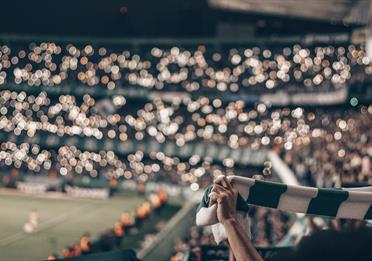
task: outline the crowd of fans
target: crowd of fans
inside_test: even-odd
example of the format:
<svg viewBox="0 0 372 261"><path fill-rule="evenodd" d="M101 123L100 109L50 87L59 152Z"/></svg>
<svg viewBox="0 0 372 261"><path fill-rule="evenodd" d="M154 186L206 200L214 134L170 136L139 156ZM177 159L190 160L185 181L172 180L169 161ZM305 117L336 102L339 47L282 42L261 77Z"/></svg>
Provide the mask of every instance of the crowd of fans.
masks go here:
<svg viewBox="0 0 372 261"><path fill-rule="evenodd" d="M118 155L111 151L100 150L99 152L85 151L80 150L74 146L62 146L57 151L53 150L41 149L39 145L35 144L24 143L17 145L12 142L8 141L0 144L0 165L4 169L1 182L3 187L16 187L16 183L26 177L20 173L32 171L37 176L48 176L52 179L61 178L67 181L88 176L93 179L106 179L111 182L120 182L128 180L132 180L140 184L150 181L155 182L163 182L183 186L189 186L194 192L209 185L212 179L220 175L224 174L230 175L234 174L246 176L262 172L260 167L243 167L235 166L235 168L218 163L209 158L202 158L198 155L194 155L186 160L167 155L163 152L152 152L146 156L141 150L125 156Z"/></svg>
<svg viewBox="0 0 372 261"><path fill-rule="evenodd" d="M139 205L133 214L127 212L123 212L118 221L114 224L113 228L100 235L100 237L96 239L92 239L89 233L84 234L80 239L80 241L64 248L62 252L63 258L73 257L103 251L107 251L121 247L122 241L125 237L130 237L133 233L132 231L136 229L140 229L144 222L149 219L149 217L159 211L163 207L164 207L168 200L168 194L164 190L160 190L156 193L149 194L148 200ZM48 258L48 260L55 260L58 258L58 254L51 254Z"/></svg>
<svg viewBox="0 0 372 261"><path fill-rule="evenodd" d="M0 85L7 83L24 84L31 86L57 86L65 84L80 84L97 88L105 88L112 90L128 85L151 89L164 90L185 90L189 92L210 91L237 93L242 92L252 93L256 91L262 92L281 89L285 91L330 90L338 87L350 79L353 72L357 73L361 71L371 75L372 69L363 49L356 45L324 46L302 46L298 44L291 46L282 46L278 45L263 47L254 46L248 47L239 47L208 45L166 46L130 46L126 48L115 46L103 47L99 46L76 44L61 44L53 42L30 43L13 42L8 45L0 45Z"/></svg>
<svg viewBox="0 0 372 261"><path fill-rule="evenodd" d="M370 127L372 116L372 106L367 107L363 106L355 110L334 110L336 109L325 110L317 109L317 116L312 120L310 142L305 146L302 144L294 144L293 148L284 153L284 159L291 167L299 178L306 183L319 187L339 187L343 185L356 183L368 184L372 183L371 176L372 170L371 166L372 152L372 133ZM311 116L316 114L308 114L307 117Z"/></svg>
<svg viewBox="0 0 372 261"><path fill-rule="evenodd" d="M19 45L14 47L0 46L0 85L8 85L10 90L0 91L0 135L32 138L46 133L55 135L60 141L56 149L46 149L34 143L17 144L11 141L2 141L0 149L0 166L27 170L36 173L57 173L62 177L88 175L93 178L104 177L111 180L130 179L142 184L148 181L165 181L170 183L189 186L194 191L209 185L213 178L224 173L228 175L236 174L251 175L247 169L240 169L230 157L220 163L212 159L194 155L186 160L159 151L145 154L141 150L123 157L110 150L85 151L80 148L63 144L63 138L71 136L119 142L153 140L161 144L171 141L181 148L186 144L223 144L234 150L240 148L272 150L278 153L291 168L302 183L319 187L337 187L351 183L371 183L372 131L369 127L372 123L372 105L330 107L326 108L296 107L273 107L269 104L259 103L251 105L241 100L226 102L223 97L213 98L207 94L213 92L226 94L261 93L281 90L286 92L297 91L326 91L340 87L347 83L366 80L372 73L372 68L363 48L352 45L347 46L303 47L299 45L280 48L233 48L221 49L202 45L190 48L171 47L163 48L154 47L137 50L87 46L61 45L54 43L31 44L27 47ZM289 216L282 212L261 208L252 208L250 213L255 225L252 231L254 245L266 246L274 244L283 238L289 228ZM103 88L110 90L113 96L103 97L75 94L52 96L44 92L34 95L21 91L12 91L12 85L27 85L32 91L43 85L52 88L63 88L69 84L75 86L85 85L98 90ZM196 98L173 93L170 99L130 100L114 90L129 88L142 88L166 91L185 91L198 94ZM212 242L209 232L193 226L189 238L176 243L173 260L180 260L190 248ZM123 237L130 226L122 220L100 241L115 243ZM90 251L90 236L83 236L81 242L65 249L63 256L75 256ZM136 213L135 226L141 222L140 215L146 216L154 203L147 202ZM2 184L8 186L16 175L2 176Z"/></svg>
<svg viewBox="0 0 372 261"><path fill-rule="evenodd" d="M367 127L371 118L372 106L355 109L347 109L345 113L337 113L345 109L271 108L266 104L261 103L255 106L248 106L242 101L226 103L222 98L210 98L201 91L198 98L192 99L174 95L170 101L155 99L151 101L128 101L121 94L99 99L90 95L77 96L73 94L50 97L43 91L37 95L5 90L0 94L0 129L7 134L34 136L49 132L59 137L72 136L92 137L98 140L112 140L119 141L153 139L160 143L173 139L180 148L187 143L202 142L226 144L233 149L247 146L253 149L267 148L279 151L298 176L308 184L331 186L343 182L368 182L371 165L370 133ZM110 90L129 86L151 88L164 91L181 89L189 92L212 90L235 92L280 89L287 92L293 87L320 90L334 88L349 81L364 81L372 72L372 68L363 47L351 45L339 46L273 46L248 48L225 46L218 47L205 45L180 47L174 46L142 46L135 48L102 47L90 45L61 44L49 42L27 44L14 42L9 45L0 45L0 85L26 85L33 89L40 85L61 88L68 84L90 86L97 89L105 86ZM97 167L113 167L109 175L122 176L134 176L132 172L126 172L125 163L109 151L100 153L83 152L74 147L60 146L54 160L61 176L72 172L80 174L86 171L94 178L98 175ZM18 168L25 162L30 170L38 172L43 168L47 170L52 167L51 152L29 144L12 144L2 143L0 158L7 165L13 165ZM181 174L176 182L188 180L194 184L200 184L199 178L207 172L203 159L196 159L202 167L190 169L176 159L159 154L149 156L168 165L177 165L177 172L193 173L187 176ZM151 165L137 164L138 154L128 163L135 168L137 176L146 180L149 173L156 173L162 168L155 163ZM35 157L28 157L26 152L31 152ZM234 162L229 161L227 165L233 166Z"/></svg>
<svg viewBox="0 0 372 261"><path fill-rule="evenodd" d="M371 122L372 106L321 108L284 107L280 108L272 108L262 103L252 106L240 101L225 103L220 99L211 99L204 97L194 100L188 99L180 100L175 97L172 102L165 102L160 99L135 105L126 102L124 97L115 97L103 107L105 100L96 102L92 96L85 95L79 104L75 96L60 96L58 101L49 99L45 93L40 93L37 97L21 92L2 91L0 99L0 128L3 133L19 136L26 135L31 138L46 132L62 137L73 136L123 142L128 141L154 140L160 143L173 140L180 148L187 143L199 142L223 144L233 149L249 147L253 150L262 149L273 149L279 152L301 180L308 184L315 184L321 187L333 185L338 182L368 182L371 169L371 158L372 152L369 126ZM158 163L147 165L139 163L145 156L152 160L161 161L166 170L174 166L179 175L172 182L185 181L196 183L211 168L213 159L202 159L199 154L192 156L187 164L161 152L146 155L141 152L128 156L128 162L121 160L111 151L102 151L98 153L82 151L74 147L62 146L62 142L54 158L61 175L65 175L70 172L80 174L85 171L93 177L98 176L97 167L106 167L111 170L108 175L133 177L133 173L126 172L126 163L143 179L148 179L148 175L159 172L161 168ZM30 170L38 172L42 168L49 170L52 166L51 153L35 145L23 144L17 145L8 141L1 145L0 159L8 165L19 167L25 162ZM223 162L226 167L234 167L234 161L230 159ZM214 170L213 175L220 174L220 170ZM112 109L111 113L106 111L108 106ZM192 175L185 176L185 172Z"/></svg>

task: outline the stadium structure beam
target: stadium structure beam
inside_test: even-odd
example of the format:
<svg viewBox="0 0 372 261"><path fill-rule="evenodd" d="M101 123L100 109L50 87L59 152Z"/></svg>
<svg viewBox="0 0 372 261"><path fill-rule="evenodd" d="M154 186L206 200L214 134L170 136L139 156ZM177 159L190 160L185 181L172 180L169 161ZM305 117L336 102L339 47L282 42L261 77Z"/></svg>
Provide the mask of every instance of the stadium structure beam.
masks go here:
<svg viewBox="0 0 372 261"><path fill-rule="evenodd" d="M370 1L369 5L368 22L366 28L366 51L367 55L371 62L372 58L372 4Z"/></svg>
<svg viewBox="0 0 372 261"><path fill-rule="evenodd" d="M313 0L309 1L305 0L264 0L266 1L258 0L209 0L210 5L215 8L256 13L287 16L324 21L335 21L342 22L344 18L350 11L358 0Z"/></svg>

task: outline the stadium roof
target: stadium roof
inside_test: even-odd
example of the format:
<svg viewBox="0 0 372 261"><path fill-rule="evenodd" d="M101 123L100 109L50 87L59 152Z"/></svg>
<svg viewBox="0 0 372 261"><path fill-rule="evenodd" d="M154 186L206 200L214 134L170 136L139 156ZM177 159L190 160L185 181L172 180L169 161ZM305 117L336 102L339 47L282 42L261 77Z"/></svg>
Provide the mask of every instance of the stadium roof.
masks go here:
<svg viewBox="0 0 372 261"><path fill-rule="evenodd" d="M209 0L210 5L216 8L264 14L279 15L327 21L344 22L354 24L366 24L368 20L368 15L370 0L264 0Z"/></svg>
<svg viewBox="0 0 372 261"><path fill-rule="evenodd" d="M231 30L226 28L245 28L253 34L264 35L276 34L281 35L300 35L306 32L317 33L330 33L350 31L353 27L365 22L368 18L369 0L186 0L112 0L108 1L96 0L66 0L57 2L48 0L31 1L27 0L2 1L1 6L3 11L0 17L0 23L7 25L0 28L0 33L4 34L35 35L52 35L122 37L177 37L181 38L194 37L213 37L217 35L226 36Z"/></svg>

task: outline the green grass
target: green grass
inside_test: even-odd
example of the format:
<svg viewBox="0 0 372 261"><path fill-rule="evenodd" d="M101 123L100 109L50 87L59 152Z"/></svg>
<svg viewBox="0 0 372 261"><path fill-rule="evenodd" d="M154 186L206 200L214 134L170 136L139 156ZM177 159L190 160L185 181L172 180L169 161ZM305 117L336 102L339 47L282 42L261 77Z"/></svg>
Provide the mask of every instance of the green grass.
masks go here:
<svg viewBox="0 0 372 261"><path fill-rule="evenodd" d="M46 259L48 255L55 252L60 255L62 248L78 240L83 233L89 232L93 238L97 238L99 234L112 227L114 223L118 220L123 211L131 211L137 207L145 198L134 194L124 194L112 197L108 200L70 199L66 198L60 199L56 199L44 198L16 193L0 192L0 260L12 261L13 260L39 260ZM23 224L28 221L29 215L32 209L37 209L39 217L39 232L30 235L23 232ZM123 242L126 247L139 247L138 241L145 237L142 232L133 239ZM153 225L159 218L155 216L150 219L145 226L143 231L153 232ZM165 216L168 220L179 209L172 207L171 210L166 210Z"/></svg>

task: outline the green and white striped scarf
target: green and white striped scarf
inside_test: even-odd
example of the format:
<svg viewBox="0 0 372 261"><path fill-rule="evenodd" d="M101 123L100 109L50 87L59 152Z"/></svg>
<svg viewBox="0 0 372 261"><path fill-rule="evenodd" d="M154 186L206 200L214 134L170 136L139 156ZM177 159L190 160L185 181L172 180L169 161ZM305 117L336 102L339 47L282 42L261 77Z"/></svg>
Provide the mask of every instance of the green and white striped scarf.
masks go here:
<svg viewBox="0 0 372 261"><path fill-rule="evenodd" d="M248 204L277 209L284 211L331 217L351 219L372 219L372 187L345 189L328 189L289 185L278 183L263 181L236 176L227 177L239 193L237 204L237 210L240 212L248 212ZM209 196L212 187L210 186L205 193L197 211L196 218L196 224L199 226L210 226L218 223L216 213L217 205L209 206ZM221 241L221 238L226 238L224 232L221 232L216 241ZM215 237L216 240L216 234L213 230Z"/></svg>

